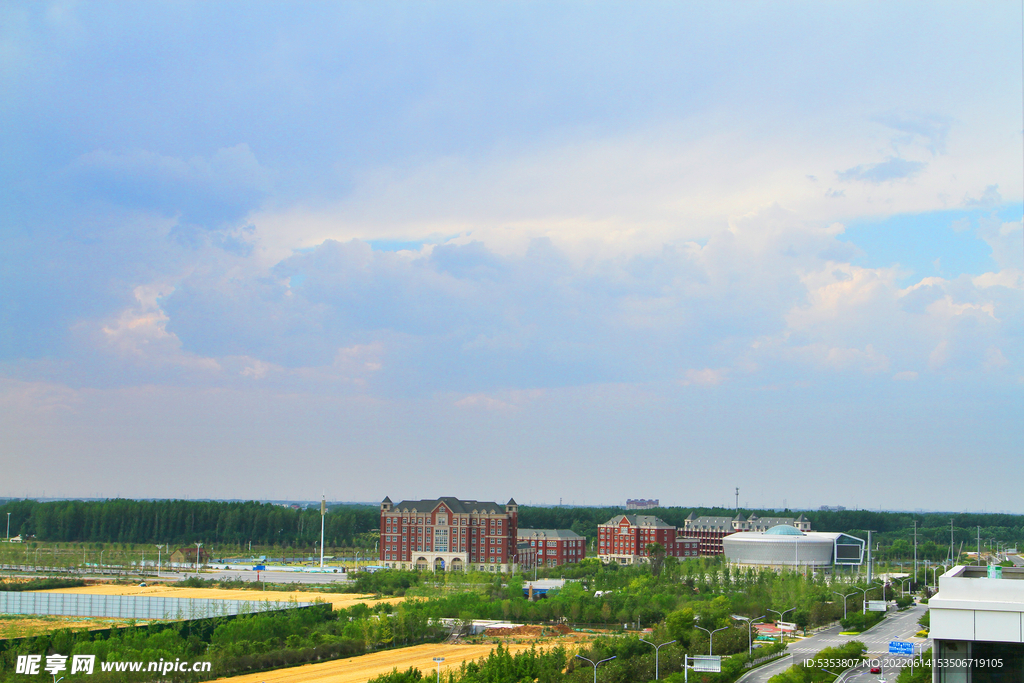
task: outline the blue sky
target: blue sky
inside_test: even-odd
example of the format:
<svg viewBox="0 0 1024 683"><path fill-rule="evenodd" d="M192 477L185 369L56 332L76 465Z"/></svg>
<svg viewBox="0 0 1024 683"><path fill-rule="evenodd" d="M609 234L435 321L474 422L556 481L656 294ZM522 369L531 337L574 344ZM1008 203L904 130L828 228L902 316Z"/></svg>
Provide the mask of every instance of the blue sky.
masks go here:
<svg viewBox="0 0 1024 683"><path fill-rule="evenodd" d="M1020 8L1009 4L831 3L419 3L269 4L12 2L0 8L0 326L0 496L93 495L289 498L352 500L441 496L610 504L647 496L675 505L730 504L739 485L742 503L1020 511L1019 425L1024 385L1024 268ZM881 484L900 473L916 481L897 495ZM977 477L949 477L967 461Z"/></svg>

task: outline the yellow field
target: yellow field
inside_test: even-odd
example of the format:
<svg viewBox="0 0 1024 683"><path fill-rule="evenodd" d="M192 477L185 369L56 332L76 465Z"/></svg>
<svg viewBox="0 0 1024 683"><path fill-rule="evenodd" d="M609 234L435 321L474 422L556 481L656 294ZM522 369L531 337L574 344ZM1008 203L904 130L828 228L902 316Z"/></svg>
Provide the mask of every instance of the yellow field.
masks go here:
<svg viewBox="0 0 1024 683"><path fill-rule="evenodd" d="M133 621L126 619L100 618L91 618L75 616L43 616L35 615L17 616L5 615L0 621L0 639L25 637L39 635L65 628L94 630L127 625ZM144 624L148 622L135 620L135 624Z"/></svg>
<svg viewBox="0 0 1024 683"><path fill-rule="evenodd" d="M215 680L236 683L303 683L307 681L317 681L325 683L363 683L376 676L390 672L394 667L403 672L411 666L418 668L426 674L436 673L436 664L432 661L432 657L445 657L445 662L441 665L442 671L457 667L464 661L478 659L487 655L496 645L490 644L466 645L425 644L332 661L306 665L266 672L223 678ZM529 645L508 644L504 646L513 653L528 649Z"/></svg>
<svg viewBox="0 0 1024 683"><path fill-rule="evenodd" d="M372 606L381 602L396 603L407 599L403 597L373 599L372 595L362 594L321 593L297 591L267 591L197 588L179 588L172 585L156 585L148 586L103 584L89 586L51 590L44 592L104 595L134 595L181 598L207 598L212 599L256 601L288 601L293 599L299 602L312 602L319 600L329 603L336 609L344 609L360 603Z"/></svg>

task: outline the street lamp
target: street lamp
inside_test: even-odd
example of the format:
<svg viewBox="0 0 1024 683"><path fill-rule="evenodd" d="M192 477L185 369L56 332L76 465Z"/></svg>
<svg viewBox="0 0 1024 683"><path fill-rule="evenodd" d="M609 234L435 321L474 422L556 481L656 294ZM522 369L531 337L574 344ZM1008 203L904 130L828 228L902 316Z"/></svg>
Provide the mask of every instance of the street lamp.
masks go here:
<svg viewBox="0 0 1024 683"><path fill-rule="evenodd" d="M874 588L879 587L878 585L872 585L865 588L861 588L856 586L851 586L856 590L861 591L863 595L862 609L862 613L866 613L866 592ZM884 593L884 587L883 590ZM850 594L853 595L853 593ZM845 607L845 601L844 604Z"/></svg>
<svg viewBox="0 0 1024 683"><path fill-rule="evenodd" d="M907 582L909 582L913 580L914 579L907 577L909 578L901 579L897 579L902 582L901 583L901 591L904 596L907 592L906 587Z"/></svg>
<svg viewBox="0 0 1024 683"><path fill-rule="evenodd" d="M162 545L155 545L158 549L157 577L160 578L161 557L162 549L166 546Z"/></svg>
<svg viewBox="0 0 1024 683"><path fill-rule="evenodd" d="M594 670L594 683L598 682L597 681L597 668L600 664L611 660L617 657L613 656L606 659L600 660L596 662L580 655L575 656L586 661L592 665Z"/></svg>
<svg viewBox="0 0 1024 683"><path fill-rule="evenodd" d="M763 619L766 615L754 618L750 618L737 615L733 615L734 619L746 621L748 626L748 658L752 658L752 626L753 622Z"/></svg>
<svg viewBox="0 0 1024 683"><path fill-rule="evenodd" d="M769 609L766 611L776 613L778 616L778 621L780 633L780 643L784 643L784 637L781 625L783 617L785 614L796 609L795 607L781 611Z"/></svg>
<svg viewBox="0 0 1024 683"><path fill-rule="evenodd" d="M705 628L698 626L694 627L703 630L709 634L709 656L713 655L713 634L723 630L726 630L730 627L724 627L711 631Z"/></svg>
<svg viewBox="0 0 1024 683"><path fill-rule="evenodd" d="M10 540L10 520L11 512L7 512L7 541L9 544Z"/></svg>
<svg viewBox="0 0 1024 683"><path fill-rule="evenodd" d="M437 664L437 682L439 683L440 679L440 665L445 661L445 657L432 657L433 661Z"/></svg>
<svg viewBox="0 0 1024 683"><path fill-rule="evenodd" d="M656 675L655 680L658 680L659 676L659 653L660 647L676 642L676 640L666 642L659 645L655 645L655 644L642 638L639 638L640 641L651 645L655 647L656 653ZM595 677L596 675L596 668L595 670Z"/></svg>
<svg viewBox="0 0 1024 683"><path fill-rule="evenodd" d="M847 605L846 601L848 597L855 595L855 592L852 592L849 594L844 595L844 594L833 591L833 594L839 595L844 598L844 614L843 619L847 619Z"/></svg>

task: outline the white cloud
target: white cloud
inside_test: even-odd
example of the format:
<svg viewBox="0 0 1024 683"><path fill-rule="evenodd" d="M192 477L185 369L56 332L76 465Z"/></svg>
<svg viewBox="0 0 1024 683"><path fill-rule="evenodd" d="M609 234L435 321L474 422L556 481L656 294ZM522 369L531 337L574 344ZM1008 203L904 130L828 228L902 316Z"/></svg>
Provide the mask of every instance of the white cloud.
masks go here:
<svg viewBox="0 0 1024 683"><path fill-rule="evenodd" d="M679 382L685 386L691 385L706 386L718 386L724 382L728 371L724 369L716 369L706 368L704 369L689 369L685 371L684 379Z"/></svg>

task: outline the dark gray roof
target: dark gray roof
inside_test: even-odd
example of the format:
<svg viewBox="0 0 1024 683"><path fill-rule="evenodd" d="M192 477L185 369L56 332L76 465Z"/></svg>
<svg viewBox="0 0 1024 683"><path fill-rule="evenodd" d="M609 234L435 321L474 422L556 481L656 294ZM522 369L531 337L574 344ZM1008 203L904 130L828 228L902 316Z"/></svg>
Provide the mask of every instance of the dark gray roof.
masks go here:
<svg viewBox="0 0 1024 683"><path fill-rule="evenodd" d="M517 532L519 538L540 537L571 540L582 540L584 537L570 530L564 529L529 529L519 528Z"/></svg>
<svg viewBox="0 0 1024 683"><path fill-rule="evenodd" d="M413 500L405 500L393 507L397 509L415 511L419 513L431 512L442 503L455 514L467 514L475 511L485 514L499 514L505 512L505 507L494 502L483 502L472 500L461 500L454 497L442 497L437 499Z"/></svg>
<svg viewBox="0 0 1024 683"><path fill-rule="evenodd" d="M722 517L702 516L690 521L685 529L733 529L732 525L733 519L728 517Z"/></svg>

